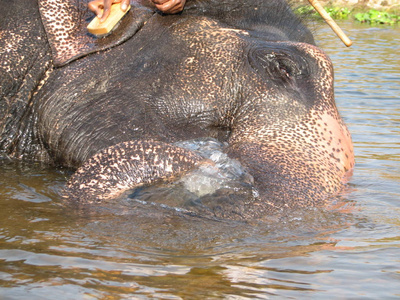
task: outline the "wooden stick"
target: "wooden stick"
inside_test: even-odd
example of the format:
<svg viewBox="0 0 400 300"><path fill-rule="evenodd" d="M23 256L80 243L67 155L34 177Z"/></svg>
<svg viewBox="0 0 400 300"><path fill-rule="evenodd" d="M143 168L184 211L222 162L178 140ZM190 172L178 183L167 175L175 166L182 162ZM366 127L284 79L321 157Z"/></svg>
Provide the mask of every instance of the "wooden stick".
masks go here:
<svg viewBox="0 0 400 300"><path fill-rule="evenodd" d="M88 31L93 34L96 35L103 35L109 33L114 27L130 9L130 5L124 13L121 8L121 3L117 3L112 5L110 9L110 13L108 17L104 22L100 22L100 18L96 17L91 21L87 27Z"/></svg>
<svg viewBox="0 0 400 300"><path fill-rule="evenodd" d="M352 42L336 23L330 16L318 1L319 0L308 0L309 2L321 16L327 23L347 47L350 47L352 44Z"/></svg>

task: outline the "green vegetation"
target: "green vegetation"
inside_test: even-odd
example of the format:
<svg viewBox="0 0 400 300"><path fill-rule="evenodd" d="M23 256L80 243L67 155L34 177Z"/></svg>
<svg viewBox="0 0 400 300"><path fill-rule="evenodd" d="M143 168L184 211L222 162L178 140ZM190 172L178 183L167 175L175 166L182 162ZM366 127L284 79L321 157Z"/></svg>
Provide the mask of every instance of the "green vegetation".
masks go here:
<svg viewBox="0 0 400 300"><path fill-rule="evenodd" d="M360 22L364 23L379 24L388 24L393 25L400 22L400 15L397 15L382 11L374 10L376 9L372 9L368 11L363 13L358 13L354 15L355 19Z"/></svg>
<svg viewBox="0 0 400 300"><path fill-rule="evenodd" d="M310 5L302 5L294 9L294 12L299 15L302 16L307 16L312 15L310 16L316 17L320 15L314 10L314 8Z"/></svg>
<svg viewBox="0 0 400 300"><path fill-rule="evenodd" d="M353 11L346 7L328 7L325 9L330 16L334 19L347 19Z"/></svg>
<svg viewBox="0 0 400 300"><path fill-rule="evenodd" d="M362 11L356 8L354 9L350 9L346 7L339 7L333 6L331 7L325 7L325 9L330 16L334 19L347 19L350 17L354 18L357 21L362 23L377 24L387 24L389 25L400 24L400 12L396 13L392 13L385 11L380 11L373 9L366 11ZM305 16L305 15L310 16L314 18L321 18L319 14L315 11L313 7L309 5L305 5L300 7L296 9L296 13Z"/></svg>

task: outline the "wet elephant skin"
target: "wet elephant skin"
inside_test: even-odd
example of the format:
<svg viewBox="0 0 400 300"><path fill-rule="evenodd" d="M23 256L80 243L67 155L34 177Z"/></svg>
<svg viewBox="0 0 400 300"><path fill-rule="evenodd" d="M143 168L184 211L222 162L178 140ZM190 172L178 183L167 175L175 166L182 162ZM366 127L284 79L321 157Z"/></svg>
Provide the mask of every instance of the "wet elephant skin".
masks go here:
<svg viewBox="0 0 400 300"><path fill-rule="evenodd" d="M175 175L199 164L199 158L170 145L178 141L204 137L214 137L228 144L227 153L242 162L253 176L259 196L247 203L239 203L243 218L251 218L286 208L323 205L329 197L341 189L345 175L353 167L354 161L350 135L336 108L333 91L333 67L328 57L314 45L312 35L290 11L284 1L248 1L241 9L237 2L191 1L181 15L163 16L157 13L151 15L141 28L129 39L107 50L88 54L57 68L51 68L47 79L30 101L29 110L24 114L25 134L29 136L29 143L21 136L16 140L13 155L17 156L22 143L28 143L34 157L41 157L55 164L79 169L68 184L68 192L71 197L84 202L98 202L138 185ZM128 178L127 183L107 184L117 175ZM109 174L94 178L100 172L96 165ZM138 168L137 161L145 163ZM145 173L133 172L139 168Z"/></svg>

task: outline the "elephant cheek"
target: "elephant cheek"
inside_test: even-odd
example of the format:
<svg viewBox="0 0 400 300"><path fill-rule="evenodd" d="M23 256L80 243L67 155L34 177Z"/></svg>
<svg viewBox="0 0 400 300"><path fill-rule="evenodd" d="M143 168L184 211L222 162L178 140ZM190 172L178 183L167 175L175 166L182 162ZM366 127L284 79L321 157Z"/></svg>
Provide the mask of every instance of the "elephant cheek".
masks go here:
<svg viewBox="0 0 400 300"><path fill-rule="evenodd" d="M347 181L349 173L352 171L355 163L353 146L351 136L346 126L340 118L341 117L334 117L325 112L317 123L317 126L321 139L319 139L320 147L326 149L327 153L338 169L343 172L342 180Z"/></svg>

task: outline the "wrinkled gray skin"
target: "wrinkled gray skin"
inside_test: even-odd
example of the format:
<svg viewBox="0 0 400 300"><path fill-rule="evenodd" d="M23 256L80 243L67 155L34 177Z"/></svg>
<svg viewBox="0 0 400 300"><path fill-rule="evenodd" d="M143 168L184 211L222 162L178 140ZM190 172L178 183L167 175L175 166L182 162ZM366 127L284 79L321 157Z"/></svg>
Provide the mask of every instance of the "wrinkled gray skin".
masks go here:
<svg viewBox="0 0 400 300"><path fill-rule="evenodd" d="M164 16L137 3L115 32L102 40L86 35L85 28L87 22L85 10L68 10L78 2L71 0L56 1L40 0L39 6L34 0L0 1L7 9L0 12L1 32L1 49L0 150L11 157L34 160L78 169L69 181L65 194L68 199L84 203L95 203L115 198L125 190L160 179L173 178L205 162L200 156L188 150L173 146L174 142L203 137L213 137L228 144L226 152L245 166L253 177L259 196L250 201L217 205L224 217L248 219L287 208L324 205L329 197L341 189L344 177L354 164L351 138L336 109L333 92L333 70L329 58L315 46L312 34L294 15L285 1L237 0L190 0L181 15ZM70 24L74 30L65 32Z"/></svg>

